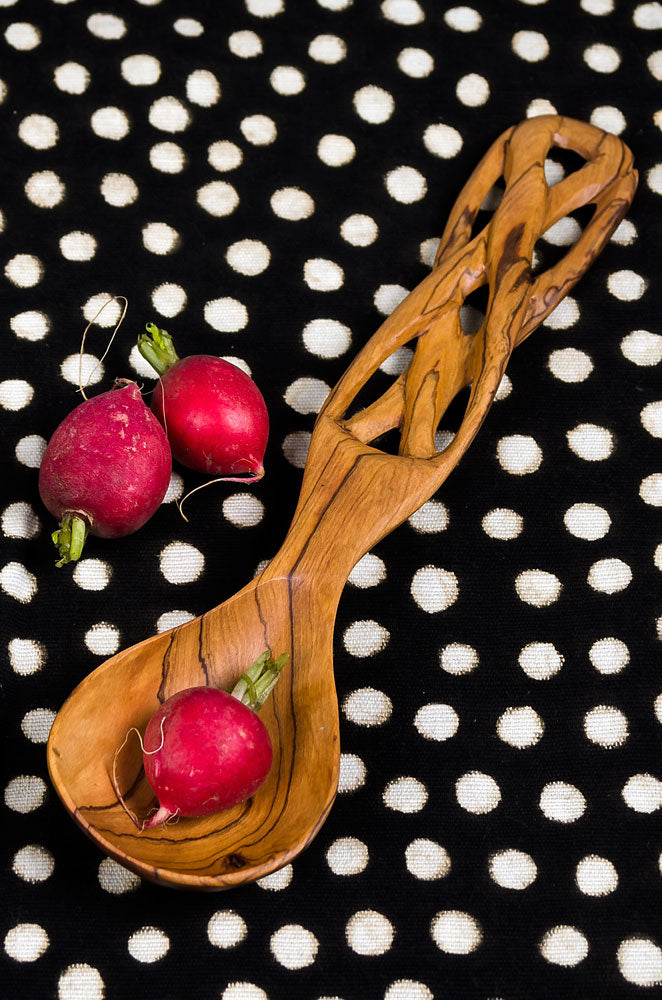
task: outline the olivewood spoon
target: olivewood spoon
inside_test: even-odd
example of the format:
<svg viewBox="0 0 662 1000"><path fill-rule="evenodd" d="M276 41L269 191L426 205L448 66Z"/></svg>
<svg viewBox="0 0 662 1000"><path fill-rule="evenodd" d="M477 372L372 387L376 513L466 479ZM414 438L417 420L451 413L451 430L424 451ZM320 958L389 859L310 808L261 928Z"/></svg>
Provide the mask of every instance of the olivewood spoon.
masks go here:
<svg viewBox="0 0 662 1000"><path fill-rule="evenodd" d="M285 542L269 565L234 597L196 619L117 654L94 671L76 688L56 717L48 744L48 765L55 788L76 821L106 853L147 879L184 888L221 889L264 876L286 864L311 842L335 800L339 767L339 722L332 661L333 628L338 602L348 575L359 558L435 492L469 446L490 407L512 350L551 312L596 257L629 207L637 182L630 151L619 139L584 123L546 115L511 128L494 143L462 190L443 235L433 270L397 308L357 356L326 401L315 426L297 508ZM183 688L207 683L227 689L265 648L291 655L282 677L261 714L275 745L271 776L251 800L227 812L139 832L119 804L110 779L115 752L132 726L142 731L161 700ZM535 240L569 212L590 203L596 206L591 220L565 258L537 278L530 274ZM356 394L392 352L412 340L417 344L409 367L378 400L352 416L346 414ZM142 771L138 739L129 741L118 760L118 784L133 811L145 817L155 800ZM464 419L451 443L437 455L433 438L440 418L459 390L472 385ZM552 145L572 149L588 162L549 189L542 166ZM487 316L478 332L464 333L459 310L469 293L487 282L489 289ZM482 202L502 175L506 190L490 222L472 239L471 229ZM368 443L393 428L400 428L400 455L387 454Z"/></svg>

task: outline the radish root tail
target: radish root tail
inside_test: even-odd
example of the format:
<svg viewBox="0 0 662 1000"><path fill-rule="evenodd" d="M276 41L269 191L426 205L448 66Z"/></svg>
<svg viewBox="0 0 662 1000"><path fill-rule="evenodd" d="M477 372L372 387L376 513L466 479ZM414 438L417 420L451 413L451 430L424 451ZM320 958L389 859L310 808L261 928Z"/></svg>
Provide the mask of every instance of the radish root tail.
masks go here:
<svg viewBox="0 0 662 1000"><path fill-rule="evenodd" d="M114 755L112 769L110 777L113 789L122 808L139 830L144 831L146 823L146 821L140 822L137 816L128 806L119 788L117 777L117 761L129 738L132 733L136 734L140 744L141 750L144 754L151 755L157 753L162 749L164 742L164 732L163 727L165 719L161 719L161 743L156 749L149 751L145 749L142 735L136 727L132 727L128 730L122 743L116 750Z"/></svg>
<svg viewBox="0 0 662 1000"><path fill-rule="evenodd" d="M82 337L79 352L78 381L78 390L87 402L88 397L82 384L82 364L84 348L86 337L90 327L94 323L105 308L112 302L122 300L124 304L121 315L114 329L105 351L90 374L86 383L86 387L89 386L91 378L102 363L109 351L113 341L125 317L128 307L128 300L125 296L120 295L110 297L102 304L85 328Z"/></svg>
<svg viewBox="0 0 662 1000"><path fill-rule="evenodd" d="M187 493L182 499L177 501L177 506L180 514L185 521L189 524L189 518L183 513L183 505L186 500L199 491L211 485L221 482L229 482L254 483L263 478L264 473L263 471L259 474L250 474L246 476L230 476L218 477L200 485Z"/></svg>

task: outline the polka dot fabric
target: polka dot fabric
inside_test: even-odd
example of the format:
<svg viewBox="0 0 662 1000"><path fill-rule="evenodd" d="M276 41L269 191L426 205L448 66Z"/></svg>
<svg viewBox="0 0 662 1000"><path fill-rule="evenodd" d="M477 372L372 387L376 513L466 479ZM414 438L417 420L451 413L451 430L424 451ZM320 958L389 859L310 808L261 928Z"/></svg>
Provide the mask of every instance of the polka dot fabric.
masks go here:
<svg viewBox="0 0 662 1000"><path fill-rule="evenodd" d="M423 0L310 0L224 0L222 16L212 0L136 0L131 3L0 0L0 100L4 114L0 225L3 349L0 395L6 473L2 482L0 588L4 708L2 981L8 996L65 1000L194 995L201 1000L273 1000L286 994L344 1000L370 995L380 1000L504 1000L653 996L662 984L662 836L661 531L662 483L662 302L656 252L662 215L661 4L613 0L481 0L456 6ZM339 798L309 850L280 871L219 898L152 887L97 851L72 824L49 785L44 749L54 714L77 682L115 651L188 620L237 591L276 552L294 509L315 414L352 357L383 319L428 271L449 210L464 181L496 135L523 118L558 111L620 135L633 149L642 182L631 211L587 276L515 354L489 417L467 455L440 492L356 564L340 602L334 645L342 744ZM173 502L203 479L176 467L162 507L138 535L111 542L91 539L78 566L56 570L48 536L54 526L37 495L37 472L49 434L78 400L79 372L92 395L122 376L153 386L134 339L149 319L171 330L181 354L216 353L254 375L272 417L264 481L252 488L222 483L190 498L187 525ZM537 268L549 267L576 241L588 216L580 212L553 225L536 246ZM407 348L386 360L373 381L382 392L410 360ZM99 307L112 295L128 296L129 316L104 357L120 306ZM554 153L546 165L550 185L577 166L572 156ZM458 402L441 421L437 444L448 444L462 417ZM462 321L475 322L478 303L470 302Z"/></svg>

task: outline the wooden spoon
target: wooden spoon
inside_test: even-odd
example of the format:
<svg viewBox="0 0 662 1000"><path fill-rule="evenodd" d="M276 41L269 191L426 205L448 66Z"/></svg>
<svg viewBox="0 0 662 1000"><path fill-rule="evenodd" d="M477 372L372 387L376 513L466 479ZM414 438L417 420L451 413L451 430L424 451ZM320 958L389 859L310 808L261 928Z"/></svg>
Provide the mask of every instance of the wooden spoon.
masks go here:
<svg viewBox="0 0 662 1000"><path fill-rule="evenodd" d="M434 493L471 443L493 400L512 350L552 311L601 250L631 203L637 179L629 149L617 138L582 122L546 115L511 128L494 143L462 191L445 228L433 270L396 309L358 355L326 401L314 428L298 504L285 542L270 564L234 597L200 617L115 655L81 682L55 718L48 745L48 765L55 788L76 821L104 851L146 879L181 887L218 890L264 876L286 864L308 845L321 826L335 798L339 771L339 722L332 661L333 628L339 597L350 571L360 557ZM121 807L110 780L115 754L132 726L142 731L160 702L182 688L203 684L228 688L265 648L291 656L277 687L261 713L275 746L271 776L251 800L229 811L139 832ZM561 262L534 279L530 267L536 239L566 214L590 202L596 206L591 221ZM130 808L140 816L147 816L155 800L143 774L138 738L131 736L117 759L117 780ZM347 413L358 391L396 349L415 340L415 352L406 372L377 400L350 417ZM453 396L467 384L472 386L463 422L450 444L437 454L433 435ZM572 149L588 162L549 189L542 166L552 145ZM469 293L487 282L489 289L487 316L477 333L464 333L459 310ZM506 184L502 199L488 224L472 238L471 229L483 201L502 175ZM395 427L400 429L399 455L389 454L368 443Z"/></svg>

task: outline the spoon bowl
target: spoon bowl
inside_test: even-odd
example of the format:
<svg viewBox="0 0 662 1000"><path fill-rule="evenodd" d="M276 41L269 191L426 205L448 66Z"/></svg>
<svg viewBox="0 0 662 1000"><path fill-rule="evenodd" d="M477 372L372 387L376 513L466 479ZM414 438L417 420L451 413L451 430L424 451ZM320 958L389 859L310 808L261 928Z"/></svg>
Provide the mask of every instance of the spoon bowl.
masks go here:
<svg viewBox="0 0 662 1000"><path fill-rule="evenodd" d="M432 271L393 312L350 365L319 414L311 440L299 501L285 542L270 564L234 597L200 617L118 653L80 683L55 718L48 744L48 763L53 784L73 818L104 851L146 879L186 888L221 889L264 876L286 864L310 843L330 810L337 790L340 753L338 707L333 675L332 642L337 605L346 579L360 557L434 494L469 446L491 406L512 350L556 307L601 250L631 204L637 181L630 152L621 140L590 125L555 116L541 116L511 128L496 140L467 182L451 212ZM271 774L252 799L230 810L198 819L183 819L141 832L119 800L112 778L130 810L145 820L156 801L144 775L138 736L162 701L182 689L203 684L229 689L264 649L290 654L281 678L261 712L275 749ZM533 250L538 237L568 213L588 203L596 206L591 220L562 260L539 276L532 276ZM354 398L389 356L409 342L415 346L408 368L380 397L349 416ZM573 149L587 162L550 189L545 181L544 160L552 145ZM471 386L463 422L450 443L437 454L434 440L439 421L459 391ZM490 286L487 313L478 331L464 332L460 310L468 295L483 284ZM506 184L502 200L488 224L474 236L473 225L485 197L502 175ZM400 432L399 454L389 454L372 443L394 428Z"/></svg>

